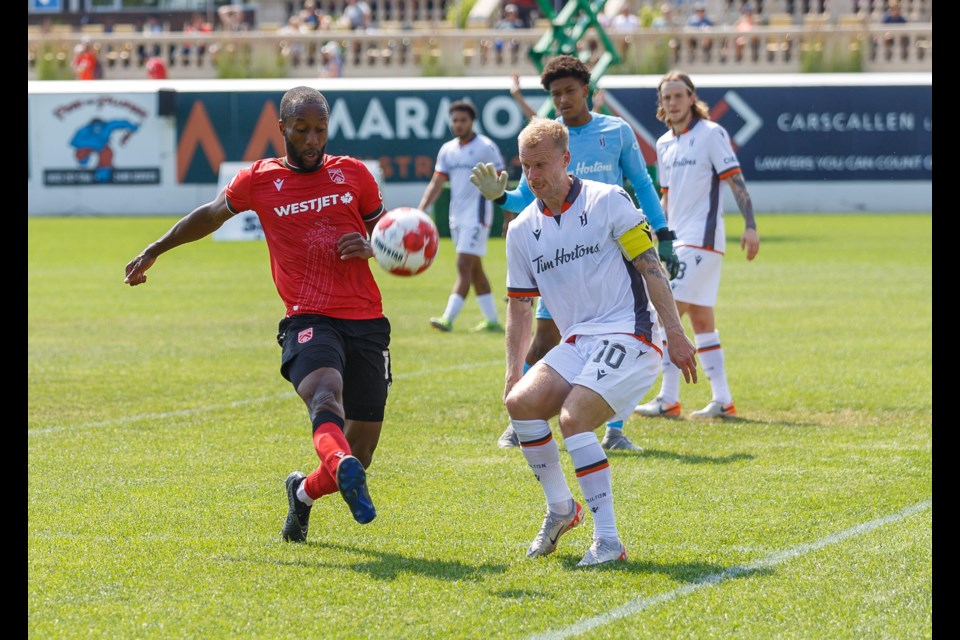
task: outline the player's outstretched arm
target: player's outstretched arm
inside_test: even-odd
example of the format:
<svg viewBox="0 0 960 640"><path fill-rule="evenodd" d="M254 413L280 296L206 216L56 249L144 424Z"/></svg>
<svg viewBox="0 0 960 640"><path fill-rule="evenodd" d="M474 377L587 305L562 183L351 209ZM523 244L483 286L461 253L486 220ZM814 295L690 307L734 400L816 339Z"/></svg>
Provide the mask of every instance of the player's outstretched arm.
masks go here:
<svg viewBox="0 0 960 640"><path fill-rule="evenodd" d="M519 106L523 114L529 120L538 114L524 98L520 86L520 76L518 72L513 72L511 78L511 86L510 93Z"/></svg>
<svg viewBox="0 0 960 640"><path fill-rule="evenodd" d="M685 334L670 286L668 276L655 249L650 248L633 259L632 263L644 280L652 303L658 315L660 323L665 332L670 360L680 369L686 382L697 383L696 356L696 348Z"/></svg>
<svg viewBox="0 0 960 640"><path fill-rule="evenodd" d="M736 173L726 179L744 219L745 228L741 238L740 246L742 251L746 249L746 257L748 261L752 261L758 253L760 242L753 209L752 200L746 187L742 173Z"/></svg>
<svg viewBox="0 0 960 640"><path fill-rule="evenodd" d="M206 237L221 227L225 221L234 215L227 206L226 201L225 190L221 190L214 200L198 207L175 223L164 235L144 249L141 253L126 265L124 282L132 287L145 283L147 279L146 272L155 262L160 255L180 245Z"/></svg>

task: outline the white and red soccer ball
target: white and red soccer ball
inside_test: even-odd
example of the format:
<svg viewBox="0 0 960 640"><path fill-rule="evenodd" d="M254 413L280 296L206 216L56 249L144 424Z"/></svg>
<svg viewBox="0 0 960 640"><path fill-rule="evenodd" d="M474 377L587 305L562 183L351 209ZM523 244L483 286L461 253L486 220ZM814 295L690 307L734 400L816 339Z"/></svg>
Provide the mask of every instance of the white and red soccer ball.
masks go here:
<svg viewBox="0 0 960 640"><path fill-rule="evenodd" d="M402 276L411 276L421 273L431 265L437 254L439 242L439 232L432 218L421 210L411 207L399 207L389 211L383 215L374 228L371 238L371 246L375 260L383 269L392 274Z"/></svg>

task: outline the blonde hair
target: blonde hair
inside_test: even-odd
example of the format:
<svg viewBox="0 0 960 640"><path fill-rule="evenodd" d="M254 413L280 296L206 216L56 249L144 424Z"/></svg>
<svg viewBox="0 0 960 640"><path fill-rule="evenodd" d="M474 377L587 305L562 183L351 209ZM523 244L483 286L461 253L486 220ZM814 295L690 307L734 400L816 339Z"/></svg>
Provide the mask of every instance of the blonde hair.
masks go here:
<svg viewBox="0 0 960 640"><path fill-rule="evenodd" d="M534 117L521 131L518 137L518 146L529 149L538 146L543 140L549 138L559 150L566 151L568 147L569 135L567 128L558 121L541 117Z"/></svg>
<svg viewBox="0 0 960 640"><path fill-rule="evenodd" d="M670 126L666 112L661 102L661 91L664 84L673 81L680 81L687 87L688 95L696 97L696 90L694 85L688 74L679 70L672 70L663 76L657 86L657 110L656 115L657 119ZM708 106L704 101L697 98L691 109L694 119L710 120Z"/></svg>

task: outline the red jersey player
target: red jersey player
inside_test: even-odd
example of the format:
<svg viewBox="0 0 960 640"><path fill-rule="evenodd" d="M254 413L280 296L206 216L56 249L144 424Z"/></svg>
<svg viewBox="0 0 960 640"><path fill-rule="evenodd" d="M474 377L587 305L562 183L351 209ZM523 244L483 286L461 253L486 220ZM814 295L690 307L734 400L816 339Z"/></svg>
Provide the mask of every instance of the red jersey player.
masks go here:
<svg viewBox="0 0 960 640"><path fill-rule="evenodd" d="M211 202L198 206L126 265L125 283L134 286L147 282L146 272L160 255L174 247L209 236L234 214L251 209L259 216L268 248L274 282L286 309L277 338L282 348L281 375L290 381L307 406L313 429L313 443L321 463L309 476L295 470L285 480L289 511L281 532L284 541L304 542L312 503L319 497L339 491L356 521L364 525L377 515L366 485L365 467L369 467L380 435L387 394L392 380L389 359L390 323L382 312L381 295L367 261L373 256L368 239L384 208L379 186L365 165L352 157L325 155L330 109L325 97L314 89L302 86L287 91L281 99L279 128L285 142L285 157L260 160L240 172Z"/></svg>

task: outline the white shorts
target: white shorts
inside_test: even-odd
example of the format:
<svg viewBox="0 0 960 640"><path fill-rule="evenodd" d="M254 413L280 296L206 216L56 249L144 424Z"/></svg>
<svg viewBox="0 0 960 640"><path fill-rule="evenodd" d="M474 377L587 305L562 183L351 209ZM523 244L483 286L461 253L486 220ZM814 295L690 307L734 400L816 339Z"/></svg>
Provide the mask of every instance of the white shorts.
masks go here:
<svg viewBox="0 0 960 640"><path fill-rule="evenodd" d="M721 268L723 255L716 252L681 245L675 248L676 253L680 262L680 270L677 276L670 282L673 296L676 301L706 307L715 307L720 282Z"/></svg>
<svg viewBox="0 0 960 640"><path fill-rule="evenodd" d="M554 370L569 383L586 387L598 393L614 411L614 416L608 420L623 420L629 417L638 403L647 393L659 374L661 363L661 354L649 345L630 335L618 333L593 336L578 336L574 343L562 342L549 351L543 358L543 362Z"/></svg>
<svg viewBox="0 0 960 640"><path fill-rule="evenodd" d="M489 228L479 223L463 224L451 229L451 237L455 246L455 252L459 254L468 254L483 257L486 253L489 234Z"/></svg>

